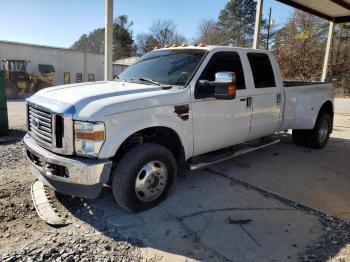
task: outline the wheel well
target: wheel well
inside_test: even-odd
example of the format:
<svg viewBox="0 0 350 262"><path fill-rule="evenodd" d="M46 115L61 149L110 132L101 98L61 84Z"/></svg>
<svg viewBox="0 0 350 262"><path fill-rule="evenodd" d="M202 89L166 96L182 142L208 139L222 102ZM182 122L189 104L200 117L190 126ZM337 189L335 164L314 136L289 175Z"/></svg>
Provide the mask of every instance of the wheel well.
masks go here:
<svg viewBox="0 0 350 262"><path fill-rule="evenodd" d="M326 101L322 106L320 109L320 113L318 114L323 113L328 113L332 116L330 117L333 117L333 103L330 101Z"/></svg>
<svg viewBox="0 0 350 262"><path fill-rule="evenodd" d="M169 150L174 156L177 162L178 167L180 171L185 163L185 156L184 149L182 145L181 141L177 133L173 130L169 128L165 127L151 127L138 131L131 135L122 143L114 157L115 163L119 160L133 147L139 144L148 143L155 143L163 146Z"/></svg>
<svg viewBox="0 0 350 262"><path fill-rule="evenodd" d="M321 107L319 112L318 117L323 113L327 113L330 114L330 115L332 119L332 130L333 128L333 124L334 112L333 105L332 101L329 101L329 100L325 102Z"/></svg>

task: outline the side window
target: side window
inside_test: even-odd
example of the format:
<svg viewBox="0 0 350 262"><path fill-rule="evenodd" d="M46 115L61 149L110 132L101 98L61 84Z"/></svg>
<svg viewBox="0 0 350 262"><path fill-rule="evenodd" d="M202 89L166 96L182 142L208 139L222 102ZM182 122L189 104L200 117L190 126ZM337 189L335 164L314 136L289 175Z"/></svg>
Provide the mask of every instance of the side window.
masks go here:
<svg viewBox="0 0 350 262"><path fill-rule="evenodd" d="M237 52L219 52L215 53L204 70L199 80L203 80L214 81L215 79L215 75L217 72L228 71L236 73L236 87L239 91L239 89L245 89L245 84L244 73L240 58Z"/></svg>
<svg viewBox="0 0 350 262"><path fill-rule="evenodd" d="M76 83L81 83L82 81L82 73L76 73Z"/></svg>
<svg viewBox="0 0 350 262"><path fill-rule="evenodd" d="M70 72L64 72L64 84L70 84Z"/></svg>
<svg viewBox="0 0 350 262"><path fill-rule="evenodd" d="M261 88L276 87L273 69L268 55L263 53L248 53L247 55L251 67L255 85L255 88Z"/></svg>
<svg viewBox="0 0 350 262"><path fill-rule="evenodd" d="M93 82L94 80L94 74L88 74L88 80L89 82Z"/></svg>

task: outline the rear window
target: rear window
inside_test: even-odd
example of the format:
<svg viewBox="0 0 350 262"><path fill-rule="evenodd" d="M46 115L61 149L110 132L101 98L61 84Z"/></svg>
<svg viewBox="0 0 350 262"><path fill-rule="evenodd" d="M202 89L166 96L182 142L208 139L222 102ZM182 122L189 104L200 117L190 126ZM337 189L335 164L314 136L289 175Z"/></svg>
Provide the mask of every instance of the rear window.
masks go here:
<svg viewBox="0 0 350 262"><path fill-rule="evenodd" d="M267 54L261 53L248 53L247 55L252 71L254 80L255 88L265 88L274 87L276 86L275 81L273 69L269 58Z"/></svg>

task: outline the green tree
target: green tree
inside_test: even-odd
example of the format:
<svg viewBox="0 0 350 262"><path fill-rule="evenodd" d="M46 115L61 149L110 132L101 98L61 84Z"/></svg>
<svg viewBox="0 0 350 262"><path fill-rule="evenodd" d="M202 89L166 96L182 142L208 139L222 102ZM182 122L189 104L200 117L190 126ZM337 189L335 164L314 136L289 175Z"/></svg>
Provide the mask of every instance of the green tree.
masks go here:
<svg viewBox="0 0 350 262"><path fill-rule="evenodd" d="M254 30L256 7L256 2L253 0L230 0L226 5L224 9L220 12L217 25L220 31L220 36L222 44L226 45L230 45L242 47L246 47L251 46Z"/></svg>
<svg viewBox="0 0 350 262"><path fill-rule="evenodd" d="M127 16L122 15L114 19L113 26L113 60L129 57L135 54L135 47L133 37L133 33L131 29L132 25L133 25L132 21L128 21ZM82 50L93 51L101 53L104 53L104 28L98 28L88 34L84 34L73 44L71 48L76 49Z"/></svg>
<svg viewBox="0 0 350 262"><path fill-rule="evenodd" d="M133 37L133 33L131 29L133 23L131 20L129 23L127 16L123 15L121 15L115 19L113 25L114 25L113 32L113 60L129 57L135 55L135 47Z"/></svg>
<svg viewBox="0 0 350 262"><path fill-rule="evenodd" d="M80 50L95 51L93 52L103 53L104 51L104 28L98 28L88 34L83 34L71 47L71 48Z"/></svg>

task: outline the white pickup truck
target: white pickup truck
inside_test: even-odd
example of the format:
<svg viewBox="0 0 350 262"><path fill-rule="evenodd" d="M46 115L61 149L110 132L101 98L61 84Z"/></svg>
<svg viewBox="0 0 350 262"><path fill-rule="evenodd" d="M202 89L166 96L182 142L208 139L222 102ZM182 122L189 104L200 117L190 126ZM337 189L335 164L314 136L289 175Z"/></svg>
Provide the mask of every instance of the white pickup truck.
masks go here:
<svg viewBox="0 0 350 262"><path fill-rule="evenodd" d="M333 91L330 83L282 81L277 63L270 52L250 49L210 46L177 46L155 50L143 56L113 81L84 83L58 86L41 90L27 100L28 132L24 138L27 155L32 164L32 171L43 183L64 194L90 198L96 198L104 185L111 185L116 202L127 211L137 212L156 206L165 198L176 176L185 174L187 170L193 169L275 143L266 137L289 129L293 129L293 140L297 144L319 149L326 145L333 127Z"/></svg>

